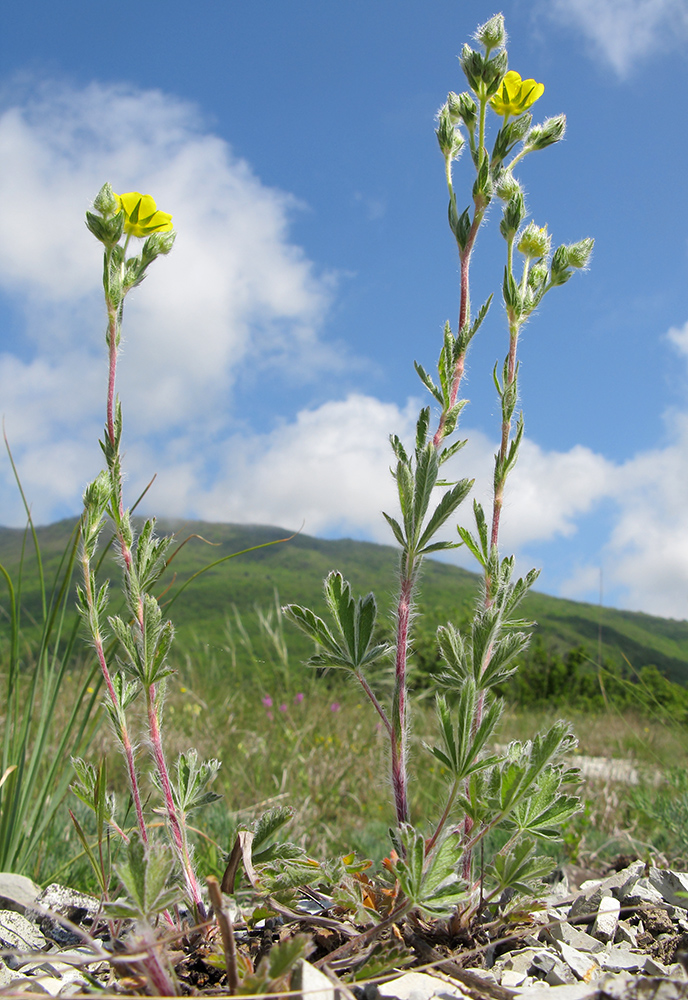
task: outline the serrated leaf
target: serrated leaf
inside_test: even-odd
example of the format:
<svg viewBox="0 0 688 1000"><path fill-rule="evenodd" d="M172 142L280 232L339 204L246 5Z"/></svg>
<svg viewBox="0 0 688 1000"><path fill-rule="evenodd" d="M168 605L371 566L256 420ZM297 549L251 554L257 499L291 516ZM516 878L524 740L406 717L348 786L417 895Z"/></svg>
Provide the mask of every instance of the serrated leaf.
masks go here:
<svg viewBox="0 0 688 1000"><path fill-rule="evenodd" d="M414 366L416 371L424 385L428 390L440 404L443 404L443 398L440 390L434 383L431 377L419 363L414 362Z"/></svg>
<svg viewBox="0 0 688 1000"><path fill-rule="evenodd" d="M418 549L422 550L433 536L449 518L463 501L473 486L474 480L463 479L444 494L428 522L418 542Z"/></svg>

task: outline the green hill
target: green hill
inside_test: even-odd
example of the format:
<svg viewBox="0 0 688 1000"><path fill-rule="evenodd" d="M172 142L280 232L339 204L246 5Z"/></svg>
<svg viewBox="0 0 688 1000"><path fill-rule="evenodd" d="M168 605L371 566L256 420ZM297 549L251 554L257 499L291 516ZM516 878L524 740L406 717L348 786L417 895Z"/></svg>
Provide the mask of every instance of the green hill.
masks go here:
<svg viewBox="0 0 688 1000"><path fill-rule="evenodd" d="M269 606L276 590L282 603L300 603L322 610L322 579L332 569L340 569L358 593L375 592L384 614L392 608L398 552L392 547L346 539L331 541L300 534L290 539L221 563L194 581L176 601L172 613L182 644L189 644L195 637L211 644L225 642L225 624L236 606L248 624L256 605ZM603 657L620 665L626 660L636 669L652 664L673 681L688 683L688 623L565 600L534 592L524 602L524 615L538 622L538 630L547 649L561 653L583 644L596 659L600 624ZM192 522L159 521L160 532L175 531L180 541L197 534L183 547L170 565L167 596L171 599L189 577L209 563L240 550L284 538L287 532L272 527ZM476 595L479 577L460 568L433 560L426 560L418 603L427 628L452 620L459 624L468 618ZM38 577L32 543L22 529L0 528L0 560L16 582L23 548L25 552L22 586L22 604L25 627L40 616ZM37 529L46 582L50 588L76 522L68 520ZM290 631L290 647L296 656L311 652L301 635ZM7 591L0 591L0 612L8 608ZM111 561L107 571L116 579L118 571Z"/></svg>

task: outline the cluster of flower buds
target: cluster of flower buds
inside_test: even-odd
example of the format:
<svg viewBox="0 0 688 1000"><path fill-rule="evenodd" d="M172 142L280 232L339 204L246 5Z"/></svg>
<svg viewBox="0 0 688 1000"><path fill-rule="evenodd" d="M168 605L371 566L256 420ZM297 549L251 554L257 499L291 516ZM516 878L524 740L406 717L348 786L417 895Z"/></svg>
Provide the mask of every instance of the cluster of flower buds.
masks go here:
<svg viewBox="0 0 688 1000"><path fill-rule="evenodd" d="M89 231L104 245L108 262L104 279L109 300L117 307L121 304L126 294L143 280L148 267L158 256L168 254L171 250L176 236L172 224L172 216L159 210L153 198L149 195L133 192L117 195L107 182L100 190L93 203L94 212L86 212L86 224ZM126 252L131 236L145 240L139 254L127 258Z"/></svg>

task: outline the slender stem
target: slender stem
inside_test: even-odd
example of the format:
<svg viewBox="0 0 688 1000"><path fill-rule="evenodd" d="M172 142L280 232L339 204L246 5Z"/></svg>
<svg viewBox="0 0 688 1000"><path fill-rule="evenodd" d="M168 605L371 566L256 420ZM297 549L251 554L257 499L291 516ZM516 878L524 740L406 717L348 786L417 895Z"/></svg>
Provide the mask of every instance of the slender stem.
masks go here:
<svg viewBox="0 0 688 1000"><path fill-rule="evenodd" d="M146 701L151 747L162 790L174 845L181 863L189 897L197 908L202 909L202 900L200 888L190 859L187 840L178 816L163 750L154 685L146 687Z"/></svg>
<svg viewBox="0 0 688 1000"><path fill-rule="evenodd" d="M495 475L491 537L491 547L496 549L498 545L500 521L505 483L505 477L502 473L499 478ZM519 328L517 324L510 324L510 341L507 365L507 379L506 384L503 388L506 396L510 396L516 372L516 357L518 341ZM511 435L512 419L512 413L503 413L500 448L496 462L504 466L508 453Z"/></svg>
<svg viewBox="0 0 688 1000"><path fill-rule="evenodd" d="M431 838L426 842L425 849L426 857L430 853L441 833L447 821L459 787L459 781L455 779L452 786L444 811Z"/></svg>
<svg viewBox="0 0 688 1000"><path fill-rule="evenodd" d="M91 632L98 660L115 716L118 720L119 732L118 733L126 763L129 782L142 841L147 845L148 841L136 769L134 749L129 735L125 717L118 700L106 658L102 638L97 622L97 614L91 584L91 569L89 557L85 552L82 557L84 588L88 607L91 613Z"/></svg>
<svg viewBox="0 0 688 1000"><path fill-rule="evenodd" d="M379 715L390 737L392 736L392 726L383 707L380 703L367 681L361 672L357 670L356 677Z"/></svg>
<svg viewBox="0 0 688 1000"><path fill-rule="evenodd" d="M406 770L407 752L407 698L406 675L414 577L413 566L408 555L402 557L405 565L402 575L400 591L397 608L397 637L395 668L395 692L394 697L391 742L392 783L398 825L408 821L407 780Z"/></svg>

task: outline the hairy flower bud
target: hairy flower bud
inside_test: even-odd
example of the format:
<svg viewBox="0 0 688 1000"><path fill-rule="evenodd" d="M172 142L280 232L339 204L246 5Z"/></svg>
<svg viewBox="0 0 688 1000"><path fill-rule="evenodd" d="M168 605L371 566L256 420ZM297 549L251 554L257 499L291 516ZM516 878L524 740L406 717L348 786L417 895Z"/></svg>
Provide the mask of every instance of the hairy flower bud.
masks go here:
<svg viewBox="0 0 688 1000"><path fill-rule="evenodd" d="M477 125L477 107L474 100L468 92L464 92L458 95L452 92L448 96L447 101L447 105L453 124L458 124L461 120L472 135Z"/></svg>
<svg viewBox="0 0 688 1000"><path fill-rule="evenodd" d="M532 128L525 139L525 147L530 151L540 150L563 139L566 131L566 116L562 114L548 119L543 123Z"/></svg>
<svg viewBox="0 0 688 1000"><path fill-rule="evenodd" d="M519 190L509 201L505 207L502 219L500 223L500 231L503 237L507 240L513 240L522 222L525 215L525 208L523 195Z"/></svg>
<svg viewBox="0 0 688 1000"><path fill-rule="evenodd" d="M110 184L107 181L102 187L94 200L93 206L95 210L101 214L104 218L108 218L114 215L119 211L120 207L118 198L114 193Z"/></svg>
<svg viewBox="0 0 688 1000"><path fill-rule="evenodd" d="M529 259L537 259L549 256L551 245L551 237L547 231L547 227L538 227L533 223L529 223L522 233L517 245L519 252Z"/></svg>
<svg viewBox="0 0 688 1000"><path fill-rule="evenodd" d="M504 23L504 17L501 13L495 15L477 29L474 38L484 46L488 54L495 49L501 49L505 46L507 39Z"/></svg>
<svg viewBox="0 0 688 1000"><path fill-rule="evenodd" d="M513 176L509 170L502 170L497 176L495 182L495 192L501 200L508 202L513 198L522 193L522 189L520 184Z"/></svg>
<svg viewBox="0 0 688 1000"><path fill-rule="evenodd" d="M452 122L452 116L447 103L440 110L437 115L438 125L436 132L441 151L445 157L451 160L456 159L460 154L464 144L464 140L460 132L457 130Z"/></svg>
<svg viewBox="0 0 688 1000"><path fill-rule="evenodd" d="M586 238L567 247L568 253L569 266L576 268L583 268L587 266L594 246L594 239L590 238Z"/></svg>

